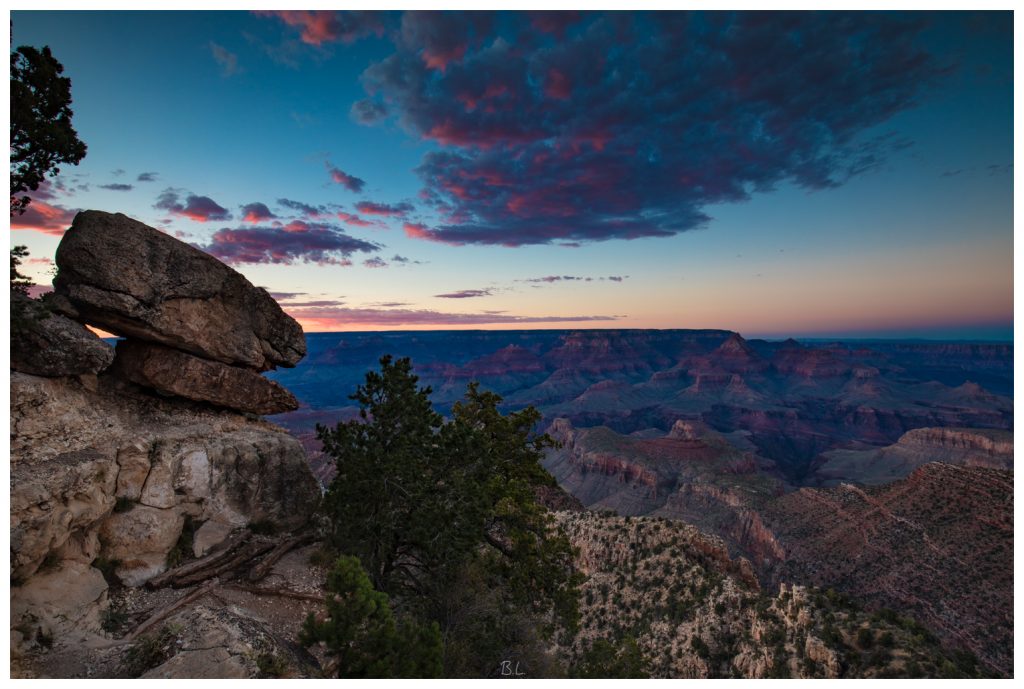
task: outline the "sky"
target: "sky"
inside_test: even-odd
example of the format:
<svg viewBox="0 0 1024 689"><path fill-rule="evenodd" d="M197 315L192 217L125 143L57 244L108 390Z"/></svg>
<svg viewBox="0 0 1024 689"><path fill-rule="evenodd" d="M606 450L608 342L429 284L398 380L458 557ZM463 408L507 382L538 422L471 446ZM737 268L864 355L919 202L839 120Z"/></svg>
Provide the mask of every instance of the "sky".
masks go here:
<svg viewBox="0 0 1024 689"><path fill-rule="evenodd" d="M921 337L941 339L1012 339L1013 297L1012 13L440 12L123 12L13 11L13 45L50 46L72 83L73 124L89 150L79 166L68 166L34 194L28 212L11 220L11 245L27 244L31 257L24 270L40 285L50 284L55 248L78 209L122 212L211 253L269 291L309 331L495 328L724 328L752 337Z"/></svg>

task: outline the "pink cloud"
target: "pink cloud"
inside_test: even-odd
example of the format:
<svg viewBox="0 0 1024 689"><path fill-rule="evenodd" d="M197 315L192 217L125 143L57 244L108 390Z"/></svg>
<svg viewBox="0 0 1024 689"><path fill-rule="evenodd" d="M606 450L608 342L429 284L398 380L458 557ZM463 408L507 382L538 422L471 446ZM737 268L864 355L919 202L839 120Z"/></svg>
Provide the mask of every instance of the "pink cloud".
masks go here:
<svg viewBox="0 0 1024 689"><path fill-rule="evenodd" d="M310 45L320 46L325 43L338 41L349 44L360 38L372 34L383 35L384 25L380 14L372 11L360 11L342 12L327 10L260 10L255 12L259 15L276 17L289 26L300 30L301 41Z"/></svg>
<svg viewBox="0 0 1024 689"><path fill-rule="evenodd" d="M241 207L243 215L242 222L257 223L273 219L277 217L265 204L258 202L254 202Z"/></svg>
<svg viewBox="0 0 1024 689"><path fill-rule="evenodd" d="M341 211L337 212L337 217L343 222L347 224L362 227L380 226L375 222L366 220L357 215Z"/></svg>
<svg viewBox="0 0 1024 689"><path fill-rule="evenodd" d="M412 205L407 203L401 203L393 205L373 202L361 202L356 205L357 210L366 215L389 216L401 216L413 210Z"/></svg>
<svg viewBox="0 0 1024 689"><path fill-rule="evenodd" d="M183 203L180 199L181 192L174 189L167 189L159 195L154 208L161 210L165 210L174 215L185 217L197 222L202 222L226 220L231 219L231 213L208 196L197 195L188 193Z"/></svg>
<svg viewBox="0 0 1024 689"><path fill-rule="evenodd" d="M78 211L77 209L67 209L56 204L52 205L39 200L33 200L23 214L11 216L11 229L26 230L32 230L46 234L61 236L70 227L71 223Z"/></svg>
<svg viewBox="0 0 1024 689"><path fill-rule="evenodd" d="M332 181L343 186L349 190L355 192L361 192L365 185L365 181L359 178L349 174L333 166L330 162L326 162L325 164Z"/></svg>
<svg viewBox="0 0 1024 689"><path fill-rule="evenodd" d="M351 326L363 326L393 328L416 326L464 326L542 323L595 322L619 320L622 316L591 315L551 316L521 316L492 312L466 313L450 313L431 310L331 307L291 308L287 303L281 306L308 331L341 330Z"/></svg>

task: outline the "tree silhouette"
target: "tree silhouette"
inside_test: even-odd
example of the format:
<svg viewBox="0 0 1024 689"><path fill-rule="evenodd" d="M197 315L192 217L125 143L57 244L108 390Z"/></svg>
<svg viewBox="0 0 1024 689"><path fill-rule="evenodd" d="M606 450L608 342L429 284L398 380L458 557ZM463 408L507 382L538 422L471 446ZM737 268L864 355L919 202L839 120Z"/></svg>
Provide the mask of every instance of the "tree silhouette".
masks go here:
<svg viewBox="0 0 1024 689"><path fill-rule="evenodd" d="M10 96L11 100L10 147L11 174L10 179L11 215L23 213L32 200L27 196L16 196L24 192L37 190L46 175L54 176L59 173L59 164L68 163L77 165L86 154L87 147L79 138L71 123L71 79L62 76L64 66L53 57L48 46L41 50L28 46L21 46L11 54Z"/></svg>

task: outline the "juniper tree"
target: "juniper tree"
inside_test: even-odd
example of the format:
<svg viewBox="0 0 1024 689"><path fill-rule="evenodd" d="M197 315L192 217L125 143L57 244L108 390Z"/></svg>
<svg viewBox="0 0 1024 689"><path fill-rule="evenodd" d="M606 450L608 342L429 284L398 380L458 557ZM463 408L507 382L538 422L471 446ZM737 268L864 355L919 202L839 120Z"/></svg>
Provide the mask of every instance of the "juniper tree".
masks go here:
<svg viewBox="0 0 1024 689"><path fill-rule="evenodd" d="M41 50L28 46L21 46L11 54L10 97L10 187L11 215L24 212L31 199L27 196L17 196L26 191L36 191L47 175L53 176L59 173L59 165L66 163L77 165L86 154L87 147L79 138L71 122L71 80L63 75L64 67L52 54L48 46Z"/></svg>
<svg viewBox="0 0 1024 689"><path fill-rule="evenodd" d="M537 503L536 488L555 484L540 465L543 449L553 442L545 435L532 435L541 415L531 408L504 416L498 409L502 398L471 383L464 400L454 405L451 419L446 421L430 407L430 387L420 388L410 361L385 356L351 397L360 405L359 418L316 430L326 453L336 460L337 473L324 500L332 544L338 551L359 557L375 589L387 594L404 612L421 620L439 622L449 649L462 642L458 636L476 625L461 625L467 605L476 605L489 620L482 632L495 638L477 639L479 649L519 648L529 643L522 632L524 625L509 619L527 617L539 636L547 639L558 625L571 630L576 625L579 576L574 570L569 539L556 532L546 511ZM461 672L499 662L482 654L460 662ZM474 595L466 597L466 585L474 587Z"/></svg>
<svg viewBox="0 0 1024 689"><path fill-rule="evenodd" d="M396 621L387 595L374 589L357 557L340 557L327 577L326 616L320 621L311 613L307 618L300 634L300 642L306 647L322 641L329 655L335 659L337 676L347 678L405 678L438 677L441 672L442 646L440 632L436 623L422 625L408 619Z"/></svg>

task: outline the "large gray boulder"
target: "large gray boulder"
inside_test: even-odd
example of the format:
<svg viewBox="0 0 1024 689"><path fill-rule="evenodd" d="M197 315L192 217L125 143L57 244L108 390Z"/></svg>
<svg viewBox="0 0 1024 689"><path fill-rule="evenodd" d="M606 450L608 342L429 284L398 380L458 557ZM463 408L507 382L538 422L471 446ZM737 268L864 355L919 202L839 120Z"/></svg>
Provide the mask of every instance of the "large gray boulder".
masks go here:
<svg viewBox="0 0 1024 689"><path fill-rule="evenodd" d="M90 210L78 213L55 253L58 270L54 283L58 298L65 298L77 313L75 317L113 333L160 343L218 361L264 370L280 366L293 367L307 352L301 326L286 314L266 291L251 284L244 276L208 254L127 216Z"/></svg>
<svg viewBox="0 0 1024 689"><path fill-rule="evenodd" d="M27 315L16 324L12 323L10 338L11 352L11 368L21 372L50 377L99 373L110 365L114 358L113 348L82 325L60 314L48 313L42 305L24 296L12 293L12 309L19 308Z"/></svg>
<svg viewBox="0 0 1024 689"><path fill-rule="evenodd" d="M115 368L118 374L137 384L152 388L160 392L255 414L275 414L296 410L299 405L295 397L278 383L267 379L252 370L228 365L204 359L160 345L129 339L117 342Z"/></svg>

